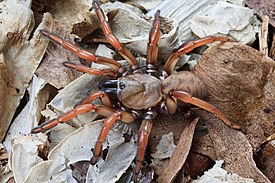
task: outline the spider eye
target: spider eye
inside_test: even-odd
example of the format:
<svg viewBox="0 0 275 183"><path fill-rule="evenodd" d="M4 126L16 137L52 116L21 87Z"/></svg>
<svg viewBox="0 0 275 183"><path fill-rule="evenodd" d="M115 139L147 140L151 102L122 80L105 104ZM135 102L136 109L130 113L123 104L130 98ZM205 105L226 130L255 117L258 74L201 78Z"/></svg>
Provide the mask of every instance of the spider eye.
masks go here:
<svg viewBox="0 0 275 183"><path fill-rule="evenodd" d="M122 91L126 86L124 82L120 82L119 85L119 87Z"/></svg>

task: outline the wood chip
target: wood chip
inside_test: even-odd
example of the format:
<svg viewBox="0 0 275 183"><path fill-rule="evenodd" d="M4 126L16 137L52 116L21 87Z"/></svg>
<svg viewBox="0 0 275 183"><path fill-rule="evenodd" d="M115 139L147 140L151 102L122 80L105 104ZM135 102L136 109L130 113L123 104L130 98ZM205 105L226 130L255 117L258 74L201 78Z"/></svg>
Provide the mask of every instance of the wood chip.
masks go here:
<svg viewBox="0 0 275 183"><path fill-rule="evenodd" d="M262 25L259 30L259 51L266 55L267 57L268 53L268 47L267 43L268 29L269 18L268 16L264 16L263 19Z"/></svg>

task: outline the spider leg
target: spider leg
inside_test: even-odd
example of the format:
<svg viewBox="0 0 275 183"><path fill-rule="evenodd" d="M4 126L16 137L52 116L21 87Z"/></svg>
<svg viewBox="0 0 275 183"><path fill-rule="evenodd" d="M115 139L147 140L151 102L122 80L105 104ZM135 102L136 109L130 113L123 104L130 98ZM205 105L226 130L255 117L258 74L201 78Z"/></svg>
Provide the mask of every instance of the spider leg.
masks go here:
<svg viewBox="0 0 275 183"><path fill-rule="evenodd" d="M138 64L135 58L131 53L131 52L121 45L121 44L118 39L114 36L108 23L108 19L107 17L96 1L93 1L92 4L97 16L100 23L105 36L108 41L117 51L128 63L129 65L132 69L136 69L138 65Z"/></svg>
<svg viewBox="0 0 275 183"><path fill-rule="evenodd" d="M99 70L101 69L92 68L79 64L77 64L69 62L64 62L63 64L68 67L76 69L78 71L90 74L91 75L98 75L102 76L107 74L111 76L112 77L114 77L116 75L114 71L110 69L105 69Z"/></svg>
<svg viewBox="0 0 275 183"><path fill-rule="evenodd" d="M90 61L94 61L95 63L107 65L111 67L117 72L122 68L122 65L116 61L105 57L97 56L87 51L83 50L79 48L75 45L64 40L58 36L52 33L45 30L40 30L40 31L43 35L47 37L51 40L60 45L66 49L77 55L79 57Z"/></svg>
<svg viewBox="0 0 275 183"><path fill-rule="evenodd" d="M123 112L117 111L112 113L104 120L104 124L101 130L100 134L96 143L93 151L93 155L91 159L91 163L92 165L96 164L97 161L101 153L102 149L102 145L106 138L110 130L116 121L120 120L124 122L129 123L133 122L135 119L135 117L131 114L127 112Z"/></svg>
<svg viewBox="0 0 275 183"><path fill-rule="evenodd" d="M136 158L136 164L134 178L134 182L137 182L137 177L139 172L144 158L145 152L148 142L149 135L151 131L152 125L152 120L145 119L144 121L143 119L140 129L138 143L138 150Z"/></svg>
<svg viewBox="0 0 275 183"><path fill-rule="evenodd" d="M191 97L193 96L183 91L171 91L170 94L171 97L174 97L186 103L192 104L201 108L209 112L213 113L219 117L225 125L226 125L232 128L236 129L240 129L241 127L237 125L232 123L229 119L227 119L223 113L213 105L195 97Z"/></svg>
<svg viewBox="0 0 275 183"><path fill-rule="evenodd" d="M102 102L103 105L109 107L109 108L113 108L113 107L110 100L109 96L104 92L103 91L99 91L94 93L93 93L86 98L81 101L79 105L88 104L95 100L95 99L100 98Z"/></svg>
<svg viewBox="0 0 275 183"><path fill-rule="evenodd" d="M69 121L71 119L75 117L80 114L84 114L90 111L96 112L104 116L108 116L109 114L113 113L114 110L105 106L101 105L89 104L84 104L82 105L76 106L73 110L69 111L66 113L58 117L51 120L47 121L36 127L32 129L31 133L37 133L46 131L54 127L60 123L65 123Z"/></svg>
<svg viewBox="0 0 275 183"><path fill-rule="evenodd" d="M155 14L155 18L152 29L151 29L149 37L149 42L147 48L147 58L146 60L147 64L152 64L154 66L156 65L158 53L158 46L157 44L160 37L160 10L158 10Z"/></svg>
<svg viewBox="0 0 275 183"><path fill-rule="evenodd" d="M114 112L114 110L105 106L101 105L91 104L85 104L77 106L72 110L66 113L58 117L51 120L47 121L36 127L32 129L31 133L36 133L43 132L50 129L54 127L60 123L65 123L69 121L71 119L77 116L77 115L86 113L90 111L96 112L104 116L108 116L110 114Z"/></svg>
<svg viewBox="0 0 275 183"><path fill-rule="evenodd" d="M106 116L113 112L112 105L109 97L106 93L102 91L98 91L98 92L93 93L86 98L82 100L80 104L78 105L72 110L64 114L63 115L43 123L32 130L32 133L38 133L52 128L58 124L59 123L67 122L68 121L78 115L81 114L87 113L89 111L97 112L99 114ZM93 101L98 98L102 99L101 100L103 105L89 104Z"/></svg>
<svg viewBox="0 0 275 183"><path fill-rule="evenodd" d="M212 43L216 41L222 41L224 42L229 41L233 41L228 38L219 36L211 36L203 38L197 40L188 42L179 47L179 48L171 53L166 62L164 66L164 70L170 75L171 75L176 64L180 57L198 47L201 46Z"/></svg>

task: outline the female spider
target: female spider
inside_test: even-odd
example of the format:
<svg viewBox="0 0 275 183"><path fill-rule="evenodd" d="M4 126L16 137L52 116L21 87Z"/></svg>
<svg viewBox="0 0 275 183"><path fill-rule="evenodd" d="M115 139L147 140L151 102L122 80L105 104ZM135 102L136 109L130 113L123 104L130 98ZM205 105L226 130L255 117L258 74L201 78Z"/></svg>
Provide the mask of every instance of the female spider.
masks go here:
<svg viewBox="0 0 275 183"><path fill-rule="evenodd" d="M106 138L110 129L116 121L121 121L127 123L131 123L138 119L142 120L139 134L134 181L137 182L137 175L140 171L153 121L157 114L156 109L163 107L171 114L176 113L177 99L187 103L192 104L217 115L226 125L239 130L239 126L233 124L225 117L221 111L211 104L199 99L207 94L206 87L200 78L190 71L186 71L174 72L174 68L180 57L197 47L217 41L230 41L227 38L215 36L203 38L196 41L191 41L181 46L170 54L163 68L160 69L156 68L158 51L158 42L160 35L160 11L156 12L152 28L150 32L147 50L146 68L140 68L135 58L119 41L113 34L107 21L107 17L95 0L92 4L107 40L126 61L129 66L128 70L115 60L95 55L79 48L73 44L69 43L52 33L41 29L41 33L50 39L81 58L100 64L108 65L112 69L103 69L101 70L67 62L64 63L65 66L76 69L76 70L94 75L108 75L112 78L106 80L102 80L99 84L99 91L91 94L72 110L52 120L43 123L32 130L32 133L38 133L50 129L60 123L66 122L78 115L92 111L107 117L104 121L104 125L93 150L93 156L91 159L92 166L96 163L101 153L102 145ZM97 98L101 98L102 104L100 105L91 103Z"/></svg>

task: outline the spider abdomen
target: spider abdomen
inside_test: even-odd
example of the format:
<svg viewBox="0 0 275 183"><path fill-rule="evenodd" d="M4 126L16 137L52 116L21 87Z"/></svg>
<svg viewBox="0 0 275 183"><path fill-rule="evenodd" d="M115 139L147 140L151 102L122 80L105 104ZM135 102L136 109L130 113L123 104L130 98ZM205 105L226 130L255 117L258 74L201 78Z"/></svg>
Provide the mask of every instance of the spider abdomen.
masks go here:
<svg viewBox="0 0 275 183"><path fill-rule="evenodd" d="M169 95L169 92L173 90L180 91L184 91L190 94L195 97L202 98L207 95L207 88L203 81L191 71L181 71L176 73L175 73L166 78L162 83L162 90L163 94L165 94Z"/></svg>

